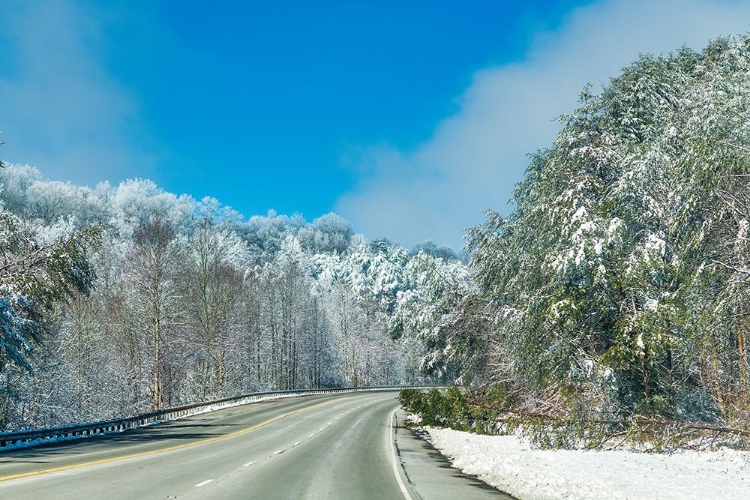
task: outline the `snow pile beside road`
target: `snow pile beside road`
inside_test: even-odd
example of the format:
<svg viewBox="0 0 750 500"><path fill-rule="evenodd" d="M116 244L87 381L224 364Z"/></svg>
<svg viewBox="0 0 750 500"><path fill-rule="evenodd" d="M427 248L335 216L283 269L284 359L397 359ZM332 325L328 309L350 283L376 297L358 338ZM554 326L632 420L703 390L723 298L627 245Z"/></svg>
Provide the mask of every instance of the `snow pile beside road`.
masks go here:
<svg viewBox="0 0 750 500"><path fill-rule="evenodd" d="M453 462L453 466L468 474L476 476L495 487L522 500L579 500L622 499L675 500L698 499L747 500L750 496L750 453L724 449L713 452L688 451L672 454L650 454L621 451L535 450L516 436L483 436L446 429L428 428L432 444Z"/></svg>

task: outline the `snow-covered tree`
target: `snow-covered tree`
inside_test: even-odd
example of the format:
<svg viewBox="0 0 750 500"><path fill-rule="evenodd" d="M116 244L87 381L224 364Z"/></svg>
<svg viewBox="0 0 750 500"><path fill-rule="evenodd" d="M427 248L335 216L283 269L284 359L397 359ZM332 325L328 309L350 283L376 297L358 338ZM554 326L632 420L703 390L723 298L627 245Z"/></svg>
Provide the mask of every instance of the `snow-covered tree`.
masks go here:
<svg viewBox="0 0 750 500"><path fill-rule="evenodd" d="M0 385L0 428L6 426L8 418L7 411L13 394L12 373L17 368L33 371L32 355L35 347L52 325L48 318L56 307L70 301L78 294L87 294L93 285L96 274L88 259L89 250L99 242L99 231L94 228L75 232L68 224L60 224L53 227L41 227L23 220L8 211L0 210Z"/></svg>
<svg viewBox="0 0 750 500"><path fill-rule="evenodd" d="M748 46L746 37L713 41L701 54L685 49L663 57L643 56L596 95L585 88L578 110L561 118L563 127L552 147L534 154L525 178L514 195L515 209L506 219L489 212L487 222L469 232L472 263L483 297L495 318L494 336L499 355L507 358L517 379L532 388L559 387L559 394L582 396L588 406L620 415L644 414L675 418L710 418L716 410L728 417L727 403L731 392L747 394L746 344L744 340L745 240L748 161Z"/></svg>
<svg viewBox="0 0 750 500"><path fill-rule="evenodd" d="M178 368L174 361L175 336L177 325L183 321L183 310L179 284L179 271L184 255L171 224L157 215L147 222L140 225L134 230L132 247L129 253L125 277L130 292L126 300L129 308L127 331L132 343L132 363L134 373L143 373L143 379L134 382L147 384L152 409L159 409L173 403L177 385L181 379L176 372Z"/></svg>
<svg viewBox="0 0 750 500"><path fill-rule="evenodd" d="M245 245L236 234L216 226L210 220L203 220L190 237L187 253L187 266L183 274L183 296L192 306L187 309L186 317L191 326L195 360L198 366L196 376L202 398L221 394L228 378L228 365L234 360L229 360L238 348L235 341L239 322L239 305L241 297L242 280L248 260L248 253Z"/></svg>

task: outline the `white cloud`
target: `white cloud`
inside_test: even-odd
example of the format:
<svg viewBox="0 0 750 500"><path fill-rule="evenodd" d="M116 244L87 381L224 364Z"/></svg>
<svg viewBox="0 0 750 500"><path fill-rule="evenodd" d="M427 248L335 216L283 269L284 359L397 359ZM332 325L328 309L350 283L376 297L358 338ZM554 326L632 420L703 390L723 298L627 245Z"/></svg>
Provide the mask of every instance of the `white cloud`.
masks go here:
<svg viewBox="0 0 750 500"><path fill-rule="evenodd" d="M96 12L85 9L81 3L71 0L9 0L0 5L0 17L3 21L4 55L4 68L0 69L0 126L7 144L3 146L2 157L12 162L34 164L46 177L83 184L91 184L108 179L115 180L133 176L133 166L147 167L153 160L139 148L134 147L140 126L138 106L134 98L106 70L104 56L101 52L105 27Z"/></svg>
<svg viewBox="0 0 750 500"><path fill-rule="evenodd" d="M575 108L578 94L587 83L606 82L642 53L659 54L674 51L684 45L699 51L713 38L749 31L750 3L739 1L686 0L608 0L574 10L556 31L538 35L523 61L476 72L472 84L460 98L460 111L439 124L433 136L415 151L400 151L381 147L369 149L364 162L370 172L354 190L339 199L337 210L370 238L387 236L406 245L429 239L459 247L464 228L483 222L483 211L489 208L505 213L510 210L506 204L516 183L522 180L528 153L551 145L558 127L553 118Z"/></svg>

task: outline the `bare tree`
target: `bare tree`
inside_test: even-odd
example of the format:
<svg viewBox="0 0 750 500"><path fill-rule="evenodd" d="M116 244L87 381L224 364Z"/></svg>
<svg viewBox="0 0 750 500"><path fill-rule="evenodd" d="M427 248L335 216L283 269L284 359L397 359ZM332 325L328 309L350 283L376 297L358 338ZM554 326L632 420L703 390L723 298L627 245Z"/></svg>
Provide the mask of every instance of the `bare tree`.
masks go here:
<svg viewBox="0 0 750 500"><path fill-rule="evenodd" d="M154 217L148 223L140 225L133 234L133 246L129 256L128 273L132 286L129 299L131 310L132 338L135 356L138 351L138 346L144 346L150 355L150 360L144 360L150 368L150 382L151 408L159 409L172 402L176 380L170 357L171 351L171 342L170 335L181 321L182 307L177 278L182 252L176 239L174 229L160 217ZM142 331L145 337L139 338Z"/></svg>

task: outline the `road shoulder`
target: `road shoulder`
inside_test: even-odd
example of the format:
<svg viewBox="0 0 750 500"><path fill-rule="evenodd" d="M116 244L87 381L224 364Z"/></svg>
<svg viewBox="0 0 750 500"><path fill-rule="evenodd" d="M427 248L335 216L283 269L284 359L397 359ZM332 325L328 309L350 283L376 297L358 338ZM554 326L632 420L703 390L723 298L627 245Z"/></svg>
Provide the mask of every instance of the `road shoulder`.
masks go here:
<svg viewBox="0 0 750 500"><path fill-rule="evenodd" d="M503 493L474 477L469 476L452 467L449 461L425 439L421 437L419 431L409 428L405 424L406 413L402 410L395 412L394 433L396 452L405 483L413 499L446 500L458 499L479 500L489 499L498 500L516 500L512 497Z"/></svg>

